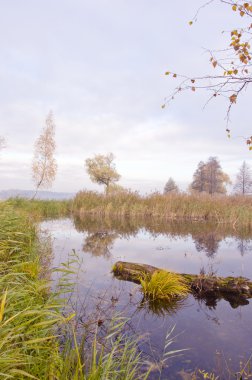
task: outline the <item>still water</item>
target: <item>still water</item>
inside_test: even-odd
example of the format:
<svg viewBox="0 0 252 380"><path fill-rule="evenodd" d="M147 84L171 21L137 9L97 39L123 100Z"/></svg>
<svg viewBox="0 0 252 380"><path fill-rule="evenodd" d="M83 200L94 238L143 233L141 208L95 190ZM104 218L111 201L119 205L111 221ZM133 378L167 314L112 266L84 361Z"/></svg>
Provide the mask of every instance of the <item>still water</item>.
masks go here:
<svg viewBox="0 0 252 380"><path fill-rule="evenodd" d="M78 258L78 272L76 276L75 294L70 301L83 320L95 311L101 321L111 317L111 311L123 313L128 319L128 329L135 336L142 336L140 347L149 362L159 364L162 358L166 335L175 324L174 342L168 349L173 350L188 349L179 356L169 359L162 371L161 379L188 379L187 374L198 368L210 371L215 370L223 374L221 378L225 379L227 366L230 370L238 370L240 361L245 361L252 353L252 302L242 306L232 305L224 299L210 305L204 301L197 300L191 295L182 303L171 309L157 308L150 308L142 302L142 296L138 285L115 279L111 272L112 265L118 260L148 264L180 273L213 273L220 276L242 276L252 279L252 234L248 232L237 232L213 225L199 224L174 224L147 222L136 222L94 219L87 218L83 221L67 219L47 221L42 223L42 229L51 232L53 253L52 266L56 268L71 257ZM159 372L153 372L152 379L159 378Z"/></svg>

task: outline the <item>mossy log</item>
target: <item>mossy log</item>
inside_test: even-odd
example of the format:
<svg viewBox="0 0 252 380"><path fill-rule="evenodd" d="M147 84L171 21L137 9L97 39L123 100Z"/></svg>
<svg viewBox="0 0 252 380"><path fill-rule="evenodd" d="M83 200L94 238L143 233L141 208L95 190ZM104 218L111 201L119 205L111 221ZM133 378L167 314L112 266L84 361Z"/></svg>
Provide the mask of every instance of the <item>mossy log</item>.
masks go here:
<svg viewBox="0 0 252 380"><path fill-rule="evenodd" d="M218 300L223 299L227 300L231 305L234 308L241 305L245 305L249 303L248 299L252 298L252 281L242 277L221 277L205 275L181 274L189 285L192 294L197 298L204 299L209 307L213 307L216 306ZM151 275L156 271L162 270L151 265L119 261L114 264L113 271L114 275L119 279L129 281L136 283L140 283L140 278L146 275Z"/></svg>

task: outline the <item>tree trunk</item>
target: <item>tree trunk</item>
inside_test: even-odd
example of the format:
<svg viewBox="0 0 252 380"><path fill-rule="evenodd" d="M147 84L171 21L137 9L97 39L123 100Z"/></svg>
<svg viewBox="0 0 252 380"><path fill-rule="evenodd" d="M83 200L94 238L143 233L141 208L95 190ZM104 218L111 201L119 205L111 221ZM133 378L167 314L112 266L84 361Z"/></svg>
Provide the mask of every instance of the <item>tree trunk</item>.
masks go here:
<svg viewBox="0 0 252 380"><path fill-rule="evenodd" d="M205 275L181 274L188 284L191 290L191 293L197 298L205 299L208 303L212 302L211 306L215 306L218 300L223 299L227 300L233 308L237 307L241 305L245 305L249 303L248 299L252 298L252 281L242 277L220 277ZM162 269L145 264L134 263L119 261L114 264L113 271L114 275L119 279L140 284L140 278L147 274L151 276L156 271L158 271Z"/></svg>

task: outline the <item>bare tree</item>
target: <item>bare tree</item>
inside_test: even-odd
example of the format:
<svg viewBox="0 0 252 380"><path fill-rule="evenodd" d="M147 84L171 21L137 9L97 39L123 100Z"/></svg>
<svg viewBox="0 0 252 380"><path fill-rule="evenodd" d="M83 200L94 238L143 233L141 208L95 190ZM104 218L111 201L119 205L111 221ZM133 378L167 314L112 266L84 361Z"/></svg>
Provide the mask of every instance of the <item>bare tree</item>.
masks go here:
<svg viewBox="0 0 252 380"><path fill-rule="evenodd" d="M50 188L55 178L57 170L57 164L54 155L56 146L55 141L55 126L52 112L50 111L46 119L45 126L42 131L35 143L34 150L34 155L32 163L32 176L35 186L35 192L32 198L33 199L36 197L37 193L40 188Z"/></svg>
<svg viewBox="0 0 252 380"><path fill-rule="evenodd" d="M241 167L240 168L238 173L236 177L236 181L234 187L234 191L235 193L244 195L252 192L252 178L251 169L248 164L244 161Z"/></svg>
<svg viewBox="0 0 252 380"><path fill-rule="evenodd" d="M166 98L162 107L165 107L180 93L188 90L194 92L200 90L205 90L211 94L207 102L220 96L227 98L227 111L226 118L227 122L226 129L229 138L230 136L229 123L231 107L238 102L237 101L241 93L243 93L252 82L252 67L251 63L252 55L251 45L252 23L252 1L232 0L208 0L199 8L194 17L188 24L193 25L197 20L198 15L201 9L212 4L223 3L240 17L240 25L228 32L229 37L226 48L219 50L212 51L208 50L210 62L210 66L215 69L216 74L208 74L201 76L193 76L181 75L172 71L168 71L164 74L173 78L177 78L179 82L172 93ZM250 150L252 150L252 136L245 137Z"/></svg>
<svg viewBox="0 0 252 380"><path fill-rule="evenodd" d="M170 177L167 182L164 188L164 194L171 193L171 192L175 193L173 192L177 192L179 191L178 187L173 179L173 178Z"/></svg>
<svg viewBox="0 0 252 380"><path fill-rule="evenodd" d="M112 153L105 155L95 155L94 158L88 158L85 162L87 171L89 175L92 182L100 184L105 186L105 192L107 193L110 185L115 183L115 182L119 181L120 177L116 170L115 166L113 162L115 157Z"/></svg>

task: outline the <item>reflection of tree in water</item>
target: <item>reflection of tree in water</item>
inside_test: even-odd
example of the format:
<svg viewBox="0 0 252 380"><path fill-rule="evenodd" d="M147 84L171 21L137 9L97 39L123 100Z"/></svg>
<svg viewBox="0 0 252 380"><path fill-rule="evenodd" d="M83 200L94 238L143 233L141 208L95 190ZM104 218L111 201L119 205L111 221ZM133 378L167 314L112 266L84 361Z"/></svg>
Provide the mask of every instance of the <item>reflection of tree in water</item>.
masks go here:
<svg viewBox="0 0 252 380"><path fill-rule="evenodd" d="M127 218L107 217L102 216L100 217L92 215L88 215L83 219L75 216L74 220L74 224L77 231L82 232L87 232L90 234L100 233L102 234L103 232L111 234L112 233L119 235L125 238L128 238L137 234L140 228L139 224L133 220L133 222Z"/></svg>
<svg viewBox="0 0 252 380"><path fill-rule="evenodd" d="M252 234L250 229L235 230L231 225L222 224L218 225L209 222L207 223L185 222L167 221L167 219L148 217L122 217L102 216L85 214L83 217L75 216L74 219L75 228L81 232L87 232L88 236L82 249L95 255L103 255L108 256L113 244L113 240L119 236L127 239L136 235L141 229L145 230L155 238L160 234L174 239L179 238L186 238L191 236L195 244L197 251L205 252L207 256L212 259L219 248L219 245L222 240L228 237L236 238L238 243L238 248L242 256L250 249L249 242L251 242Z"/></svg>
<svg viewBox="0 0 252 380"><path fill-rule="evenodd" d="M118 216L105 216L89 214L85 214L82 216L74 215L74 225L78 232L87 232L91 234L102 231L108 231L116 233L125 238L136 236L139 231L144 229L145 230L155 237L160 234L168 236L170 238L185 238L191 236L198 245L199 249L208 252L210 255L216 252L218 248L219 242L227 237L234 237L240 239L252 239L252 231L249 229L244 227L240 230L235 230L231 225L221 224L217 225L210 222L205 223L199 222L186 222L170 221L165 218L157 217L138 216L134 217Z"/></svg>
<svg viewBox="0 0 252 380"><path fill-rule="evenodd" d="M237 247L242 257L247 253L252 250L251 240L250 239L246 239L240 238L241 239L237 239L236 238L237 244L238 242Z"/></svg>
<svg viewBox="0 0 252 380"><path fill-rule="evenodd" d="M113 247L114 240L118 237L118 234L114 232L102 231L101 232L89 233L84 242L83 247L83 251L86 252L90 253L94 256L103 256L108 258L110 256L111 250Z"/></svg>
<svg viewBox="0 0 252 380"><path fill-rule="evenodd" d="M194 236L194 241L197 251L202 252L206 252L207 257L212 258L213 258L219 247L219 243L221 242L222 238L220 235L216 234L215 230L214 232L211 232L200 235Z"/></svg>

